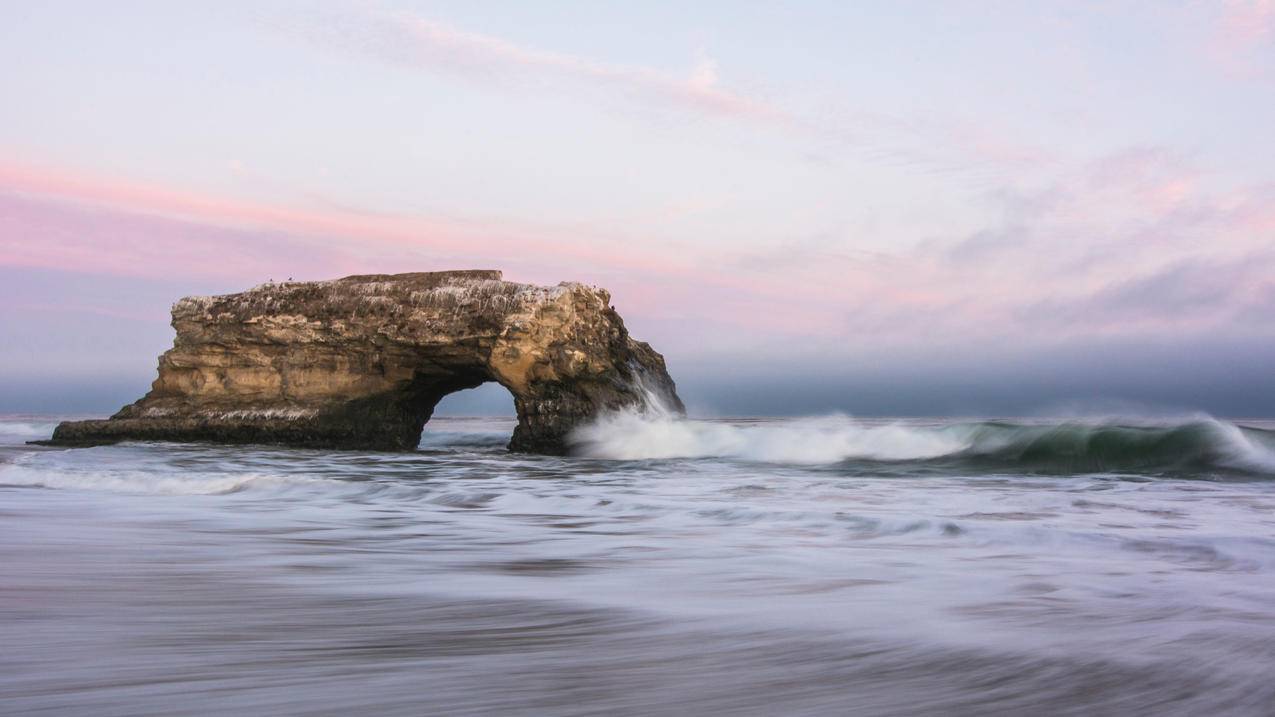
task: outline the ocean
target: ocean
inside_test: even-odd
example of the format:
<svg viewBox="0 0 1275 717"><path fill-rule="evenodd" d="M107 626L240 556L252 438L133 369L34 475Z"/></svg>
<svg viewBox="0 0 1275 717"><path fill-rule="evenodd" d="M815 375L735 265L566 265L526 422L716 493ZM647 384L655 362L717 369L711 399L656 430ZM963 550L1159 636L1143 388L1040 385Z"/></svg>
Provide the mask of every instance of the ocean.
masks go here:
<svg viewBox="0 0 1275 717"><path fill-rule="evenodd" d="M141 443L68 450L24 445L49 435L58 418L23 416L0 419L0 714L9 715L1004 715L1272 715L1275 706L1275 423L1192 416L1175 419L857 419L842 417L689 420L623 415L582 430L576 458L518 455L505 451L513 419L434 419L412 453L339 452L261 447Z"/></svg>

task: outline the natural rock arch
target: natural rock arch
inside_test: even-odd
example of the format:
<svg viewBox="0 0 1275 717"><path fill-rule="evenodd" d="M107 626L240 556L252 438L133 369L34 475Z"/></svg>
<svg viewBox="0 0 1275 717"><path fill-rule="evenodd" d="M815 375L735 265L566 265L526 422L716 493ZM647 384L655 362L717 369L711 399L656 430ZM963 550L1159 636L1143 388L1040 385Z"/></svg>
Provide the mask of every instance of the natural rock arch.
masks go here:
<svg viewBox="0 0 1275 717"><path fill-rule="evenodd" d="M413 450L436 404L447 394L496 380L513 394L518 423L510 442L510 450L558 454L567 451L570 430L602 412L659 403L679 413L683 409L662 357L647 344L631 339L606 290L574 283L545 287L502 281L500 271L442 272L352 276L332 281L271 283L234 295L183 298L172 307L175 344L159 359L159 374L147 395L106 420L64 422L55 429L51 444L92 444L132 439L284 444L314 447Z"/></svg>

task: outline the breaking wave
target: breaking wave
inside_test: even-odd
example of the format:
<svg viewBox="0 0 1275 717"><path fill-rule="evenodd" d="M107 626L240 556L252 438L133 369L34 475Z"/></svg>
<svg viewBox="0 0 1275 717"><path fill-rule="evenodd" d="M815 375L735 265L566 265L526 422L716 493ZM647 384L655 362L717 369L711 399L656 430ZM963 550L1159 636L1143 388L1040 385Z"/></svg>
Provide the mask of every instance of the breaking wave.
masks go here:
<svg viewBox="0 0 1275 717"><path fill-rule="evenodd" d="M46 418L28 418L0 416L0 444L10 444L21 443L27 440L47 438L59 421Z"/></svg>
<svg viewBox="0 0 1275 717"><path fill-rule="evenodd" d="M818 465L853 461L922 463L934 468L1012 471L1051 474L1130 472L1161 474L1191 472L1275 475L1275 432L1204 417L1170 424L1142 424L1132 421L1003 422L985 421L923 425L913 422L867 422L840 415L772 422L689 420L651 412L615 413L577 430L572 437L575 454L587 457L620 460L692 458L718 458L767 463Z"/></svg>

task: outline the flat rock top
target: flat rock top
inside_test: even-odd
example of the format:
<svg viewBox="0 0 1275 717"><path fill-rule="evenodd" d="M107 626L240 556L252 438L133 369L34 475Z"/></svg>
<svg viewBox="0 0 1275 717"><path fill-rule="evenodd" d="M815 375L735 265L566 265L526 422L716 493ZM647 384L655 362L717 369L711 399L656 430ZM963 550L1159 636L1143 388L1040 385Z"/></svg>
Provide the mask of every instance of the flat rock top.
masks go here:
<svg viewBox="0 0 1275 717"><path fill-rule="evenodd" d="M241 322L257 317L292 315L315 319L360 317L381 322L401 320L408 314L463 317L452 313L462 312L473 320L492 319L558 299L567 291L582 291L593 295L598 304L607 307L611 296L604 290L567 282L551 287L504 281L499 270L462 270L456 271L355 275L333 280L266 283L240 293L211 296L192 296L181 299L172 306L175 321L208 323Z"/></svg>
<svg viewBox="0 0 1275 717"><path fill-rule="evenodd" d="M415 272L395 274L379 274L353 275L326 282L305 282L309 283L371 283L394 282L409 283L422 288L445 285L467 280L472 281L503 281L503 273L499 270L491 270L477 269L475 270L457 270L434 272Z"/></svg>

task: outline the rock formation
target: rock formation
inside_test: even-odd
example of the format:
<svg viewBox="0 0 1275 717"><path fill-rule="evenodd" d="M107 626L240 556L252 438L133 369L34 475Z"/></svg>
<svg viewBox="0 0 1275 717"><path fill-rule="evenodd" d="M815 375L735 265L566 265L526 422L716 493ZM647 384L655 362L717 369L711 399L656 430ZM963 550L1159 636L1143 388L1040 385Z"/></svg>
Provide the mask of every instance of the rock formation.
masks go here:
<svg viewBox="0 0 1275 717"><path fill-rule="evenodd" d="M406 450L415 448L436 404L447 394L495 380L513 393L518 422L509 446L514 451L564 454L571 429L601 412L643 406L657 400L678 413L683 409L660 353L630 337L606 290L574 283L545 287L502 281L500 271L442 272L352 276L332 281L271 283L234 295L183 298L172 307L175 344L159 359L159 374L147 395L106 420L65 422L57 426L50 444L87 445L127 440L163 440L282 444L313 447Z"/></svg>

